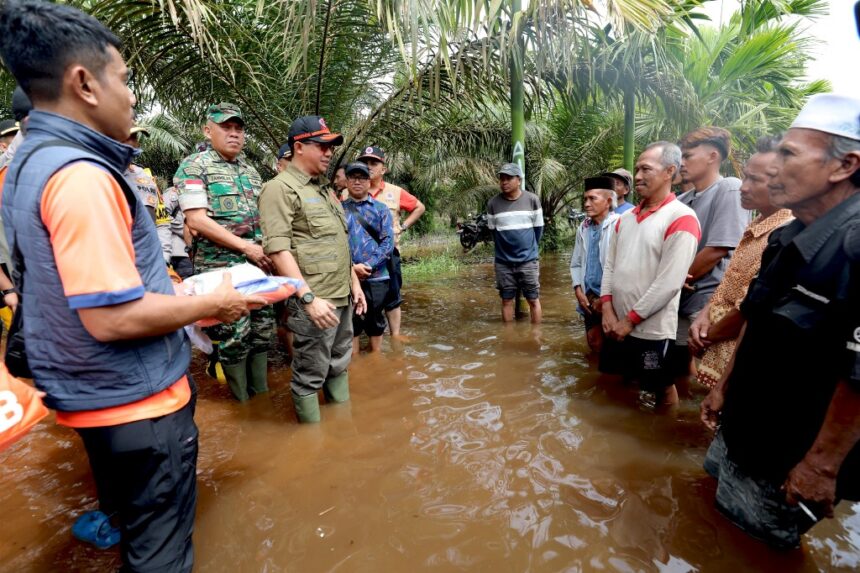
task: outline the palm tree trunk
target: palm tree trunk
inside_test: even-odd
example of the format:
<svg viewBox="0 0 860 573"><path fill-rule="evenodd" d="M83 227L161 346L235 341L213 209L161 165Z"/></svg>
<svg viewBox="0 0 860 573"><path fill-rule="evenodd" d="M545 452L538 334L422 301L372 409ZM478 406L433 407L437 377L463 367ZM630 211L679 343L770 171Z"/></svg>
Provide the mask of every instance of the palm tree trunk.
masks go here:
<svg viewBox="0 0 860 573"><path fill-rule="evenodd" d="M632 173L634 169L634 146L635 110L635 95L633 86L626 86L624 89L624 97L623 101L624 109L624 135L623 146L624 168Z"/></svg>
<svg viewBox="0 0 860 573"><path fill-rule="evenodd" d="M325 61L326 46L328 41L328 35L330 20L332 12L332 0L329 0L326 11L326 16L324 24L323 34L321 40L319 65L317 73L317 83L315 109L315 114L320 116L320 109L321 91Z"/></svg>
<svg viewBox="0 0 860 573"><path fill-rule="evenodd" d="M516 41L512 45L512 53L510 59L511 88L510 86L511 101L512 145L512 161L518 164L525 175L525 129L524 106L524 86L523 75L524 45L522 37L521 26L518 25L516 31ZM521 0L511 0L511 17L513 21L515 15L522 11ZM525 177L523 177L523 186L525 186Z"/></svg>

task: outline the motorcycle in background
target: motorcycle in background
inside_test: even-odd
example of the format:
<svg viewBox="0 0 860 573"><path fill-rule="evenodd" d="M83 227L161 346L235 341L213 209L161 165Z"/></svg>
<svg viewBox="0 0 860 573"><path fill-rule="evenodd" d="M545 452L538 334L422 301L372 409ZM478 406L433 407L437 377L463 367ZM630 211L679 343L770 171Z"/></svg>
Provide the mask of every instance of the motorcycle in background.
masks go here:
<svg viewBox="0 0 860 573"><path fill-rule="evenodd" d="M461 223L457 223L457 231L461 245L465 251L472 250L479 242L488 243L493 240L492 234L488 226L486 214L481 214L468 221Z"/></svg>

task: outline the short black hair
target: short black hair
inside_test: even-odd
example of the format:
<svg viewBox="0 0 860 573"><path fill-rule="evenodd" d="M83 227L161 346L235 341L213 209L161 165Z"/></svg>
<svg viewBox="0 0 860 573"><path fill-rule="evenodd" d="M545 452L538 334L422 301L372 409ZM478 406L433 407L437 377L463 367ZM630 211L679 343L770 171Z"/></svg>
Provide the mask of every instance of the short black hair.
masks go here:
<svg viewBox="0 0 860 573"><path fill-rule="evenodd" d="M37 0L7 0L0 11L0 56L26 94L32 99L50 101L56 101L60 94L63 74L71 63L80 63L96 75L101 74L109 60L107 47L112 46L119 50L122 45L120 40L97 19L73 7Z"/></svg>
<svg viewBox="0 0 860 573"><path fill-rule="evenodd" d="M782 134L778 134L774 135L765 135L758 138L755 144L756 153L772 153L777 151L780 142L783 136Z"/></svg>

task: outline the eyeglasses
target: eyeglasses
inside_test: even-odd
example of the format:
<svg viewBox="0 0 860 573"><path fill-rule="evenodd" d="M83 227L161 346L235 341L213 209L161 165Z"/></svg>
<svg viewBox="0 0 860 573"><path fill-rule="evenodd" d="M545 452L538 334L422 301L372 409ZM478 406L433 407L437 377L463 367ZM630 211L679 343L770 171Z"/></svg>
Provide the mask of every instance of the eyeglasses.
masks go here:
<svg viewBox="0 0 860 573"><path fill-rule="evenodd" d="M347 178L350 181L368 181L369 177L363 175L357 176L359 175L348 175Z"/></svg>
<svg viewBox="0 0 860 573"><path fill-rule="evenodd" d="M314 141L300 141L298 142L307 145L312 145L316 146L320 148L322 152L326 152L333 149L336 146L330 143L326 143Z"/></svg>

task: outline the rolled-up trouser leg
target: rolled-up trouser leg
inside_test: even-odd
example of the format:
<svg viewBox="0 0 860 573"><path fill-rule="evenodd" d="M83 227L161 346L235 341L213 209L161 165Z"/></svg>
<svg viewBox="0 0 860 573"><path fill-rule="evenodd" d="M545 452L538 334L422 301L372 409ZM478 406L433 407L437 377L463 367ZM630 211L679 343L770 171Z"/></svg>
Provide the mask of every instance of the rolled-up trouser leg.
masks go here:
<svg viewBox="0 0 860 573"><path fill-rule="evenodd" d="M288 327L294 334L292 372L291 389L295 395L304 396L317 391L322 387L326 380L345 371L348 365L351 355L352 335L352 304L340 307L334 311L339 320L339 324L333 328L320 329L312 322L305 312L303 306L296 299L291 298L288 304L289 312Z"/></svg>

